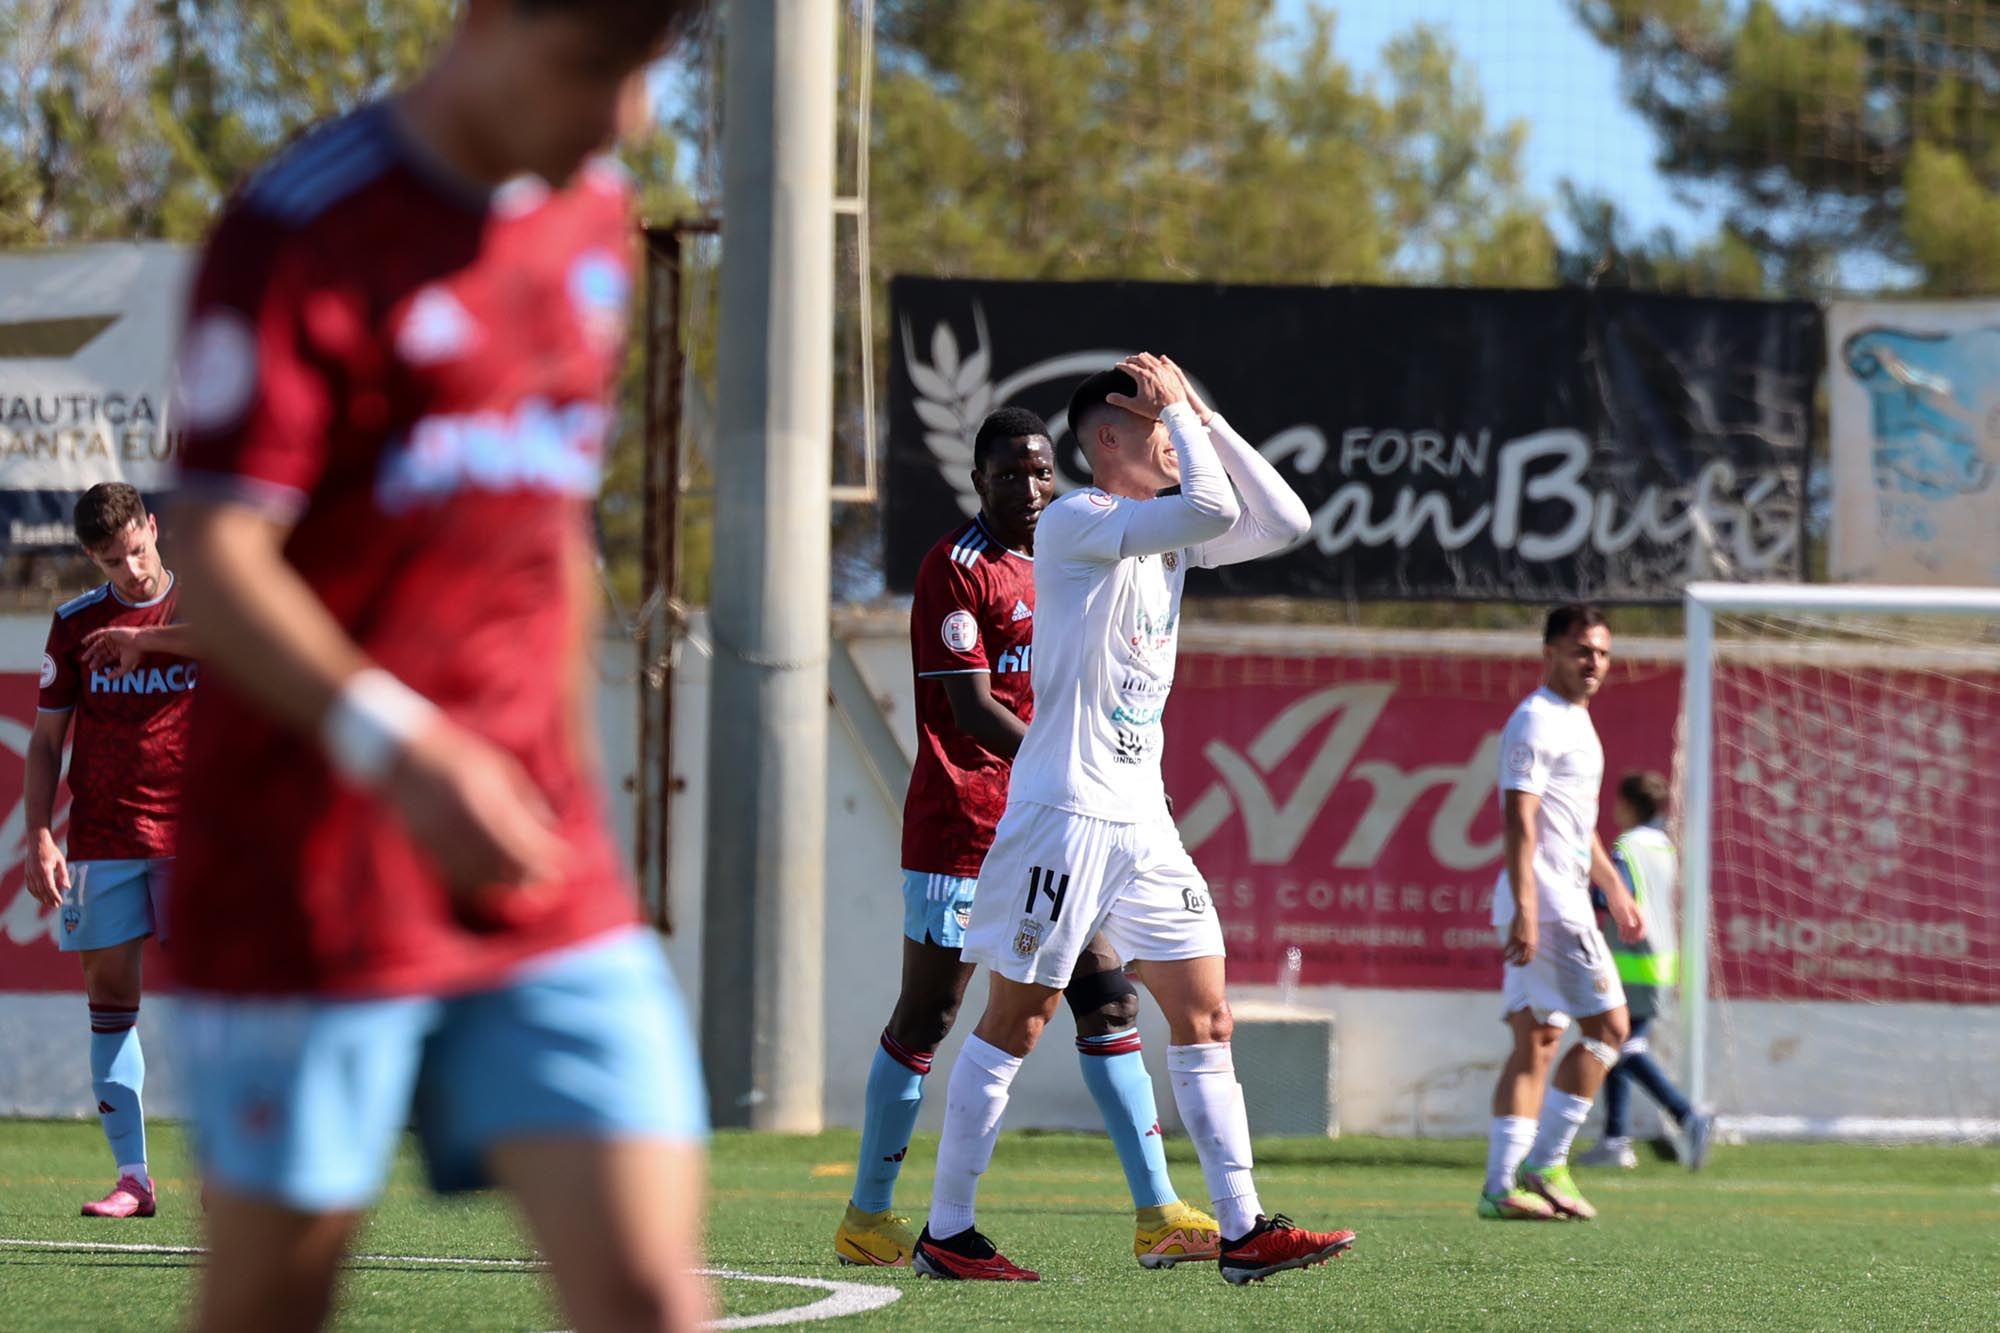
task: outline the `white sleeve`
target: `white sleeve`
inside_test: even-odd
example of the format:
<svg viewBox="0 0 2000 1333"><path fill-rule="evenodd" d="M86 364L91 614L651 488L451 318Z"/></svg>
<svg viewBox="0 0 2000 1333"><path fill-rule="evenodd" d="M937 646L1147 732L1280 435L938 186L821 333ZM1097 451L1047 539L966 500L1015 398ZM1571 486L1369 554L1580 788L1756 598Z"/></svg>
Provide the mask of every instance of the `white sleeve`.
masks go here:
<svg viewBox="0 0 2000 1333"><path fill-rule="evenodd" d="M1168 427L1180 466L1180 494L1120 505L1125 514L1117 553L1121 559L1197 547L1227 533L1239 518L1241 510L1206 429L1189 406L1183 403L1167 407L1162 419Z"/></svg>
<svg viewBox="0 0 2000 1333"><path fill-rule="evenodd" d="M1217 567L1253 560L1286 549L1308 533L1312 519L1303 502L1271 464L1227 423L1220 414L1211 414L1209 428L1217 454L1241 498L1241 515L1225 534L1206 543L1192 554L1196 566Z"/></svg>
<svg viewBox="0 0 2000 1333"><path fill-rule="evenodd" d="M1504 729L1501 742L1499 785L1502 791L1517 791L1540 796L1547 787L1555 756L1548 727L1537 713L1525 709L1517 712Z"/></svg>
<svg viewBox="0 0 2000 1333"><path fill-rule="evenodd" d="M1037 528L1037 557L1055 563L1067 558L1108 565L1121 559L1195 547L1226 532L1239 515L1240 509L1205 429L1185 404L1170 406L1164 415L1181 463L1181 494L1143 500L1115 496L1096 490L1073 492L1048 507Z"/></svg>

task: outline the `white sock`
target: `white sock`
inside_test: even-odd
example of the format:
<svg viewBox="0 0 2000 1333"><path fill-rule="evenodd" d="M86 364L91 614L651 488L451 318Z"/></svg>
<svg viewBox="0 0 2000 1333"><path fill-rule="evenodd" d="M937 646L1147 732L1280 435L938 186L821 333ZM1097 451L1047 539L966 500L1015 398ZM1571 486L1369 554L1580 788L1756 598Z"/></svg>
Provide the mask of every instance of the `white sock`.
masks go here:
<svg viewBox="0 0 2000 1333"><path fill-rule="evenodd" d="M1237 1240L1253 1230L1262 1211L1253 1178L1250 1136L1241 1088L1234 1076L1231 1049L1227 1043L1169 1046L1168 1063L1176 1104L1195 1146L1223 1238Z"/></svg>
<svg viewBox="0 0 2000 1333"><path fill-rule="evenodd" d="M118 1169L120 1178L132 1177L150 1190L151 1184L146 1163L142 1162L135 1165L131 1164L119 1164Z"/></svg>
<svg viewBox="0 0 2000 1333"><path fill-rule="evenodd" d="M1566 1161L1574 1137L1588 1116L1594 1099L1579 1097L1551 1087L1546 1092L1534 1143L1526 1159L1526 1165L1535 1169L1562 1164Z"/></svg>
<svg viewBox="0 0 2000 1333"><path fill-rule="evenodd" d="M975 1226L975 1204L979 1178L989 1166L1012 1081L1023 1062L974 1035L967 1038L951 1070L946 1090L946 1112L938 1155L929 1226L932 1236L941 1239L961 1234Z"/></svg>
<svg viewBox="0 0 2000 1333"><path fill-rule="evenodd" d="M1536 1137L1536 1123L1533 1118L1521 1116L1493 1116L1489 1128L1489 1153L1485 1186L1485 1193L1496 1196L1508 1193L1515 1187L1515 1173Z"/></svg>

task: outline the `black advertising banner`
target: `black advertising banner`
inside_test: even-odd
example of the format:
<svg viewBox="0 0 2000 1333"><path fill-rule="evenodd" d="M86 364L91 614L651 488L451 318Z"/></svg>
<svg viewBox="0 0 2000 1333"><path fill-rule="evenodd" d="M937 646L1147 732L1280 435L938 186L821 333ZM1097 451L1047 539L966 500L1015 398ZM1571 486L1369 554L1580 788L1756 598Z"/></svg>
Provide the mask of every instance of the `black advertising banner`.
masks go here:
<svg viewBox="0 0 2000 1333"><path fill-rule="evenodd" d="M1202 574L1192 588L1235 595L1400 599L1677 601L1682 584L1695 579L1798 580L1805 479L1823 340L1819 311L1810 304L1663 297L1620 292L1240 287L1145 283L1049 283L897 278L893 282L886 568L891 587L907 591L924 551L977 504L969 479L973 433L987 411L1013 403L1050 421L1064 488L1087 483L1088 470L1063 417L1068 394L1081 377L1139 349L1171 354L1198 382L1211 403L1289 479L1315 516L1308 539L1277 558Z"/></svg>

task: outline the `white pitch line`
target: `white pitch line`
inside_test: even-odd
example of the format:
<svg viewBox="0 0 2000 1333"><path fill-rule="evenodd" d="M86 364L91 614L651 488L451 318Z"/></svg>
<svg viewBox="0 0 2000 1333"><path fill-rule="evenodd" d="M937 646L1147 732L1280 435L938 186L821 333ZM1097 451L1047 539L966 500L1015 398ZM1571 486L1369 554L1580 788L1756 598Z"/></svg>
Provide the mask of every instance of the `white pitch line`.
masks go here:
<svg viewBox="0 0 2000 1333"><path fill-rule="evenodd" d="M709 1278L796 1287L827 1293L818 1300L807 1305L753 1315L729 1316L706 1325L715 1329L737 1329L794 1325L859 1315L894 1304L903 1294L897 1286L834 1281L826 1279L749 1273L727 1269L705 1269L700 1272ZM0 1238L0 1248L34 1249L69 1252L154 1254L200 1256L207 1252L203 1247L147 1244ZM494 1268L513 1271L539 1271L547 1266L539 1260L379 1254L350 1254L348 1263L394 1263L452 1268Z"/></svg>
<svg viewBox="0 0 2000 1333"><path fill-rule="evenodd" d="M900 1287L883 1284L869 1284L813 1278L754 1274L726 1269L701 1270L709 1277L824 1290L828 1294L812 1304L754 1315L732 1316L713 1321L706 1327L718 1329L738 1329L780 1326L828 1320L863 1314L895 1303L902 1295Z"/></svg>

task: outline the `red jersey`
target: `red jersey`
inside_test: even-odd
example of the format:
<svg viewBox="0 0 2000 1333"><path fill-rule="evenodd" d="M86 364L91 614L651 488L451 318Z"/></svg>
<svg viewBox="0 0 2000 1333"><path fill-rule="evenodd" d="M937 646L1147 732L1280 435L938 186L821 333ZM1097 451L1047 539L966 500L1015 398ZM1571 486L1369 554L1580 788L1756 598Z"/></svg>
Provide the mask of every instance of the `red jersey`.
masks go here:
<svg viewBox="0 0 2000 1333"><path fill-rule="evenodd" d="M637 920L635 894L605 822L606 795L573 728L568 673L584 615L568 571L590 528L627 313L634 240L628 184L613 166L595 163L562 191L517 184L489 193L444 175L383 104L326 125L269 163L229 206L209 241L193 292L180 376L184 490L261 507L291 526L283 555L366 654L460 723L515 756L545 797L572 849L561 880L532 895L509 895L492 920L464 921L432 864L387 805L335 777L315 741L285 728L213 671L195 707L172 919L179 979L199 991L346 995L444 993L493 983L525 960Z"/></svg>
<svg viewBox="0 0 2000 1333"><path fill-rule="evenodd" d="M1031 648L1035 594L1032 557L1007 549L977 517L939 541L923 558L915 578L911 625L918 745L904 809L902 867L910 871L976 877L1006 806L1011 761L992 752L957 727L941 678L961 674L989 674L992 697L1026 722L1032 719Z"/></svg>
<svg viewBox="0 0 2000 1333"><path fill-rule="evenodd" d="M108 583L63 604L55 613L41 666L39 708L43 712L73 712L68 780L72 799L68 832L68 858L77 861L149 859L174 855L175 826L197 663L171 654L148 653L134 670L118 678L82 666L83 640L93 631L107 627L148 628L174 623L178 588L170 579L167 591L146 603L127 603Z"/></svg>

